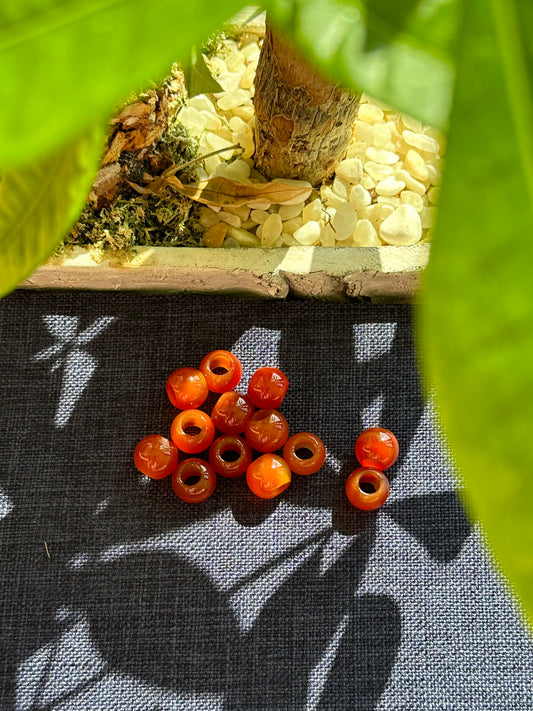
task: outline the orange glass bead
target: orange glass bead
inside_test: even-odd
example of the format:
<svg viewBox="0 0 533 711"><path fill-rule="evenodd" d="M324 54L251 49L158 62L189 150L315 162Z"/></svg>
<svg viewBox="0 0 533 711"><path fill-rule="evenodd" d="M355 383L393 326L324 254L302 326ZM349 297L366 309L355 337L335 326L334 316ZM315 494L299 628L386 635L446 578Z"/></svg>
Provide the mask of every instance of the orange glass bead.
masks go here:
<svg viewBox="0 0 533 711"><path fill-rule="evenodd" d="M346 482L345 488L347 497L354 507L363 510L373 510L382 506L388 498L389 492L389 482L385 474L381 471L377 469L365 467L361 467L350 474Z"/></svg>
<svg viewBox="0 0 533 711"><path fill-rule="evenodd" d="M255 408L246 396L242 395L235 391L230 391L220 395L212 410L211 417L216 427L222 432L226 434L236 435L242 433L249 418L253 413Z"/></svg>
<svg viewBox="0 0 533 711"><path fill-rule="evenodd" d="M137 469L145 475L153 479L161 479L166 477L174 471L178 462L178 451L174 443L170 441L161 435L153 434L142 439L137 445L134 451L134 463Z"/></svg>
<svg viewBox="0 0 533 711"><path fill-rule="evenodd" d="M215 432L215 428L210 417L202 411L194 409L189 409L178 414L174 419L171 425L171 437L175 445L182 451L189 454L195 454L205 450L210 446L214 438Z"/></svg>
<svg viewBox="0 0 533 711"><path fill-rule="evenodd" d="M240 381L242 373L242 367L240 362L237 357L230 352L225 350L216 350L205 356L200 365L200 370L203 374L206 380L208 389L213 392L218 393L226 392L234 389Z"/></svg>
<svg viewBox="0 0 533 711"><path fill-rule="evenodd" d="M264 454L251 463L248 468L246 474L246 480L249 487L252 492L259 497L266 499L270 499L275 497L282 493L291 483L291 472L289 467L285 460L274 454Z"/></svg>
<svg viewBox="0 0 533 711"><path fill-rule="evenodd" d="M173 372L168 378L166 384L166 391L170 401L174 407L184 410L198 408L204 403L208 395L208 390L206 381L204 375L198 370L193 368L185 367Z"/></svg>
<svg viewBox="0 0 533 711"><path fill-rule="evenodd" d="M250 380L247 392L250 400L256 407L264 409L277 409L281 404L285 396L289 385L289 381L287 377L281 370L271 367L262 367L255 371Z"/></svg>
<svg viewBox="0 0 533 711"><path fill-rule="evenodd" d="M325 446L320 438L313 434L306 432L302 432L294 435L289 438L286 443L283 450L283 457L288 464L292 472L301 475L308 475L314 473L320 469L324 463L326 456Z"/></svg>
<svg viewBox="0 0 533 711"><path fill-rule="evenodd" d="M355 446L355 453L358 460L363 467L372 467L381 470L389 468L396 460L399 454L399 447L398 442L394 434L388 430L380 427L370 428L361 433L357 439Z"/></svg>
<svg viewBox="0 0 533 711"><path fill-rule="evenodd" d="M196 458L190 458L183 461L178 467L172 477L172 487L175 494L182 500L189 503L199 503L210 497L214 491L216 486L216 475L211 465L203 460Z"/></svg>
<svg viewBox="0 0 533 711"><path fill-rule="evenodd" d="M246 424L245 431L245 437L251 447L258 451L263 453L275 451L283 447L288 438L289 430L289 426L287 421L283 415L274 409L262 409L253 413Z"/></svg>
<svg viewBox="0 0 533 711"><path fill-rule="evenodd" d="M216 439L212 444L209 450L209 460L216 473L222 476L231 478L239 476L245 473L252 460L252 452L248 443L243 439L235 435L225 435Z"/></svg>

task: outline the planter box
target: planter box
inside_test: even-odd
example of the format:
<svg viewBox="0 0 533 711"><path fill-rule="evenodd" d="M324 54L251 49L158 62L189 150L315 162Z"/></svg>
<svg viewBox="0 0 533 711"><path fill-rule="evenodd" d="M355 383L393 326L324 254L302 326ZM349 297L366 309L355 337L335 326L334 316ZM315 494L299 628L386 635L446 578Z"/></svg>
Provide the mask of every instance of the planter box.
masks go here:
<svg viewBox="0 0 533 711"><path fill-rule="evenodd" d="M25 288L36 288L186 292L239 293L263 297L284 298L290 293L300 297L339 299L350 297L365 297L373 301L397 301L412 300L417 291L420 275L429 260L429 243L403 247L388 246L361 248L294 247L282 249L228 249L139 247L134 255L104 255L91 248L76 247L59 257L53 258L34 272L21 286Z"/></svg>

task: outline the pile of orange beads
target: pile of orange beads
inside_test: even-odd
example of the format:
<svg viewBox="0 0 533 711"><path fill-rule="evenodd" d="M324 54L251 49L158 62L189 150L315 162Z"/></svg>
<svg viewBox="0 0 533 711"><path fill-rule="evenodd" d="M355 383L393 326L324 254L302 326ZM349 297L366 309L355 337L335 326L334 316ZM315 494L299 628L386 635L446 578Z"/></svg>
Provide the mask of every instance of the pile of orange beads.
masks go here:
<svg viewBox="0 0 533 711"><path fill-rule="evenodd" d="M289 380L278 368L261 367L251 376L246 396L235 390L241 380L242 368L237 357L227 350L216 350L205 356L198 369L187 367L179 368L170 375L166 383L166 391L171 404L182 411L172 421L170 430L171 440L155 433L144 438L135 447L134 462L139 471L156 480L171 475L173 492L184 501L194 503L206 500L215 490L217 475L232 478L246 474L246 481L252 492L261 498L270 499L280 494L290 485L292 473L308 475L318 471L324 463L326 454L323 442L314 434L302 432L289 436L289 423L278 410L288 390ZM200 408L207 399L209 391L220 395L209 415ZM207 460L194 456L187 457L180 462L181 455L197 455L207 451ZM282 449L282 456L273 453ZM254 460L254 450L258 455Z"/></svg>
<svg viewBox="0 0 533 711"><path fill-rule="evenodd" d="M383 472L395 463L399 453L399 447L398 442L394 434L388 430L380 427L374 427L366 430L360 434L356 441L355 448L355 454L361 466L350 474L345 485L346 494L352 505L361 510L373 510L382 506L388 498L389 492L389 482L387 477Z"/></svg>

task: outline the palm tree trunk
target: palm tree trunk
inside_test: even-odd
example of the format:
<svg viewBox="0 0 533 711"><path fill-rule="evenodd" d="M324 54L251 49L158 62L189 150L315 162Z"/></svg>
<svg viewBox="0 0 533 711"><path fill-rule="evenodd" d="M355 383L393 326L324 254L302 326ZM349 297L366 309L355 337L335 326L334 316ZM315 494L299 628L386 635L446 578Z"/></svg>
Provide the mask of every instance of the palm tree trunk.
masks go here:
<svg viewBox="0 0 533 711"><path fill-rule="evenodd" d="M258 170L270 179L277 177L307 180L313 185L317 185L332 174L345 153L351 137L359 96L343 89L321 76L278 35L274 33L267 23L267 29L256 73L254 102L256 115L255 134L256 147L254 161Z"/></svg>

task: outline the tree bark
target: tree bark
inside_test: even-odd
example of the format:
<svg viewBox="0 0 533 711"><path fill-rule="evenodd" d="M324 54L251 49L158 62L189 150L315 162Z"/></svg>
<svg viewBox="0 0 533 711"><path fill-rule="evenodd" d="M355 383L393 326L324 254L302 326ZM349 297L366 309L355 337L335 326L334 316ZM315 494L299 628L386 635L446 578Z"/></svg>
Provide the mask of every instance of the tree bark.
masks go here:
<svg viewBox="0 0 533 711"><path fill-rule="evenodd" d="M256 118L255 129L255 152L254 161L258 170L270 179L279 177L306 180L315 186L331 175L344 155L351 137L359 96L341 88L323 77L270 28L267 23L267 29L256 73L254 101Z"/></svg>

